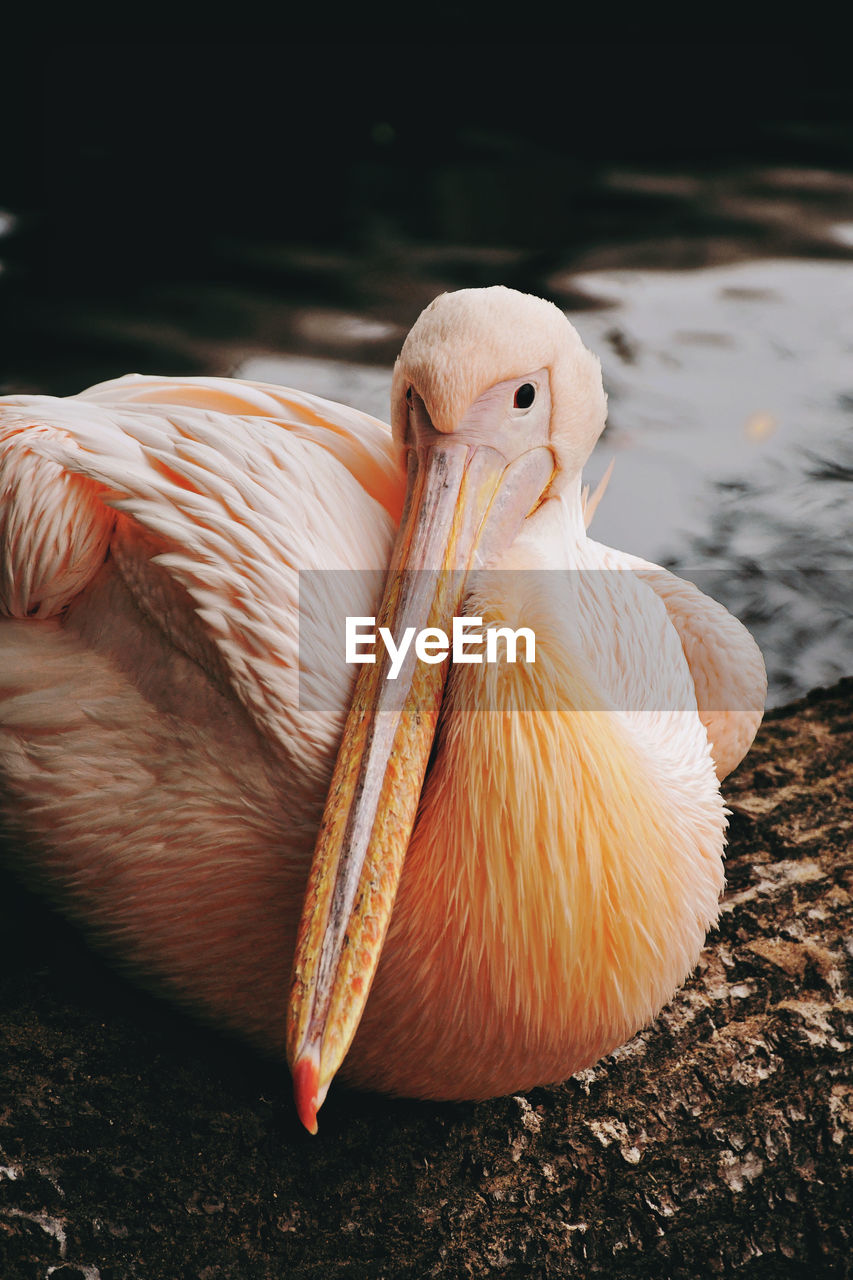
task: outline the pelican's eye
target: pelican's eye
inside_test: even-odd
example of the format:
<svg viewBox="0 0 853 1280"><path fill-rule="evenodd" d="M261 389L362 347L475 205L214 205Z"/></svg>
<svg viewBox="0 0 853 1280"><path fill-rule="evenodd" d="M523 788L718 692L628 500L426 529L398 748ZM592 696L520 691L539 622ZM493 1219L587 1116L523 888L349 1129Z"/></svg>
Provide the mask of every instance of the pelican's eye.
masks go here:
<svg viewBox="0 0 853 1280"><path fill-rule="evenodd" d="M531 383L527 382L517 388L514 395L513 407L523 409L527 409L533 404L536 393L536 387Z"/></svg>
<svg viewBox="0 0 853 1280"><path fill-rule="evenodd" d="M413 396L413 391L411 386L409 386L406 391L406 400L409 408L412 408L414 399Z"/></svg>

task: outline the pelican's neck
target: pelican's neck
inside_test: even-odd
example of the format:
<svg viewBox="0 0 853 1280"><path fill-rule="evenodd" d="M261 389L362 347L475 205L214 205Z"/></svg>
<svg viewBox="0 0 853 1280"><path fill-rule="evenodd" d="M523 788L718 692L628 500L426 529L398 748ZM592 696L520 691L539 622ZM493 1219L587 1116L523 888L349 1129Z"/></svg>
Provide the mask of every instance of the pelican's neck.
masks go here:
<svg viewBox="0 0 853 1280"><path fill-rule="evenodd" d="M582 475L580 471L564 483L558 501L562 509L562 529L568 544L574 546L587 541L586 525L582 484Z"/></svg>
<svg viewBox="0 0 853 1280"><path fill-rule="evenodd" d="M578 554L588 543L584 518L581 477L579 473L561 484L560 493L549 499L525 521L513 544L500 563L500 569L561 569L578 567Z"/></svg>

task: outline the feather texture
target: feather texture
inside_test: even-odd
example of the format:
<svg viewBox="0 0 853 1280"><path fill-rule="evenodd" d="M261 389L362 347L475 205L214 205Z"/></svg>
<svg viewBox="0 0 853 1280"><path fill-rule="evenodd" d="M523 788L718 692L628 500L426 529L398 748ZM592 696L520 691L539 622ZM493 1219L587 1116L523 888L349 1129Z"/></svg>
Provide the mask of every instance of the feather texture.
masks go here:
<svg viewBox="0 0 853 1280"><path fill-rule="evenodd" d="M133 376L66 399L13 396L0 401L0 769L6 858L142 980L272 1052L283 1053L287 982L308 866L351 690L322 619L376 612L377 571L388 563L406 487L402 454L389 429L362 414L291 390L223 379L174 380ZM562 1078L621 1042L656 1013L695 963L721 890L725 816L717 779L745 753L761 715L763 665L751 639L724 610L669 573L587 539L579 469L603 424L604 398L597 363L554 307L487 290L484 304L457 294L416 325L395 372L394 414L414 379L442 431L490 385L531 368L550 370L558 474L542 506L528 517L500 569L472 583L465 611L489 624L534 627L536 665L454 667L379 972L343 1074L357 1084L420 1096L477 1097ZM300 647L300 572L360 571L328 578L328 599L316 599L312 649Z"/></svg>

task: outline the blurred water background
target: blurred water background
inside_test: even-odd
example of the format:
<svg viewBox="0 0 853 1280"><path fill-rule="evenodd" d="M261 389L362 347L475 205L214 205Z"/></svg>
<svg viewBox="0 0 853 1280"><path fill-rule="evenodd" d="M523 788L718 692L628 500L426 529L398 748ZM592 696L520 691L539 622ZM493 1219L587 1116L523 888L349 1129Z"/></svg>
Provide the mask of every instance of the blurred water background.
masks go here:
<svg viewBox="0 0 853 1280"><path fill-rule="evenodd" d="M587 470L594 485L615 458L614 473L593 525L595 537L700 578L752 629L767 658L771 702L782 702L853 671L853 433L853 90L831 53L786 46L311 45L53 46L23 122L20 100L4 145L16 153L0 177L0 296L4 325L0 393L68 394L121 373L223 374L294 385L386 417L392 362L419 310L442 290L500 282L549 297L564 309L602 362L610 409L608 426Z"/></svg>

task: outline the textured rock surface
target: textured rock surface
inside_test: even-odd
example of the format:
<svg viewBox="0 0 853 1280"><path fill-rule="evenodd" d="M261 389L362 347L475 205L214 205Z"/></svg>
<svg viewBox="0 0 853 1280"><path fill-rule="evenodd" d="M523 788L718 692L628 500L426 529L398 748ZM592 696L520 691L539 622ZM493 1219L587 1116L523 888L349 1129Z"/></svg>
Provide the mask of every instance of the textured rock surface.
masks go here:
<svg viewBox="0 0 853 1280"><path fill-rule="evenodd" d="M605 1061L559 1087L478 1105L417 1105L332 1092L315 1139L299 1131L283 1075L131 990L92 959L69 931L6 881L0 882L0 1277L102 1280L339 1277L549 1277L848 1276L853 1252L851 1031L853 749L852 680L767 718L751 755L724 787L732 809L727 891L721 919L694 976L654 1025Z"/></svg>

